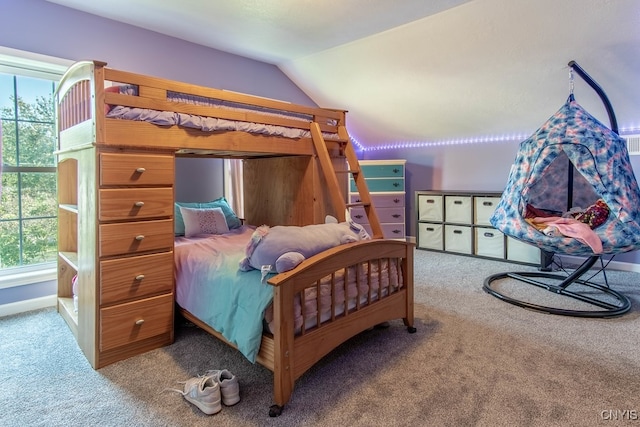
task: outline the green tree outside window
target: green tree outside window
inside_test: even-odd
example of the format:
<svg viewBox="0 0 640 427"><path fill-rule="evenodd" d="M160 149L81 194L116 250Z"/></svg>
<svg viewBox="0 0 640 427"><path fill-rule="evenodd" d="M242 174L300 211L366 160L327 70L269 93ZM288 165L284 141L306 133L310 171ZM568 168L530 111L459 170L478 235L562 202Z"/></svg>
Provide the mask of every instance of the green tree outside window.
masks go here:
<svg viewBox="0 0 640 427"><path fill-rule="evenodd" d="M55 83L49 80L5 74L0 74L0 116L2 143L2 182L0 204L0 269L52 262L56 260L57 246L57 196L55 166L56 130L53 97Z"/></svg>

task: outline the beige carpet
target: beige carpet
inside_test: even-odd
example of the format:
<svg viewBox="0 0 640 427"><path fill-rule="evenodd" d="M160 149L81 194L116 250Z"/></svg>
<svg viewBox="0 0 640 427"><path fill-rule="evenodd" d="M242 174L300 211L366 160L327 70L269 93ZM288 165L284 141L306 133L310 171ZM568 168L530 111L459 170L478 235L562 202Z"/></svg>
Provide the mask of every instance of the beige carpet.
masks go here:
<svg viewBox="0 0 640 427"><path fill-rule="evenodd" d="M502 271L533 269L517 265L416 250L416 334L408 334L401 321L393 321L390 328L364 332L330 354L298 381L292 399L279 418L270 418L267 411L272 402L271 374L195 327L183 323L177 327L175 344L94 371L83 357L66 325L52 308L0 318L0 391L1 425L12 426L477 426L560 426L629 425L631 418L640 416L640 368L639 273L609 272L610 285L625 292L633 301L632 312L615 319L586 319L542 314L508 304L482 291L483 278ZM162 390L176 386L176 382L211 369L227 368L240 378L242 401L208 417L177 394Z"/></svg>

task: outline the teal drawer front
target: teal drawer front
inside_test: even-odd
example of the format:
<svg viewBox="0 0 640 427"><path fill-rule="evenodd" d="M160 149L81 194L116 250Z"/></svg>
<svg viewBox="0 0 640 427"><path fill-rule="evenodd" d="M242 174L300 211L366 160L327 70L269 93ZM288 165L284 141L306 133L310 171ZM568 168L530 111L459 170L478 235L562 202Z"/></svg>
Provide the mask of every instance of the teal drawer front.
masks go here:
<svg viewBox="0 0 640 427"><path fill-rule="evenodd" d="M361 168L363 174L365 178L374 178L395 177L404 178L404 165L362 165Z"/></svg>
<svg viewBox="0 0 640 427"><path fill-rule="evenodd" d="M377 179L367 179L366 181L369 192L395 192L404 190L404 179L390 178L381 178ZM352 193L358 191L354 180L350 180L350 185Z"/></svg>

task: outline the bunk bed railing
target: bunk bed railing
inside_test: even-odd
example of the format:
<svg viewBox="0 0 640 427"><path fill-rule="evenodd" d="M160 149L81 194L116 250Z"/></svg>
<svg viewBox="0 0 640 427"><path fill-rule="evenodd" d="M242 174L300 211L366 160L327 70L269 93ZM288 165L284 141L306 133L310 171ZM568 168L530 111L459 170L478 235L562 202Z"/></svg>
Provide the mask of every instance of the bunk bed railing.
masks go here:
<svg viewBox="0 0 640 427"><path fill-rule="evenodd" d="M272 99L225 90L172 81L108 68L104 68L105 81L120 84L138 86L138 95L134 96L115 93L105 93L105 100L107 104L171 111L196 115L216 117L234 120L303 129L308 130L311 122L318 122L324 132L337 133L337 126L345 124L345 110L326 109L315 107L310 107ZM233 105L250 107L251 111L237 111L178 102L170 100L168 93L176 93L199 98L205 98ZM291 115L306 116L307 120L278 117L274 113L284 116ZM262 108L263 112L255 109Z"/></svg>

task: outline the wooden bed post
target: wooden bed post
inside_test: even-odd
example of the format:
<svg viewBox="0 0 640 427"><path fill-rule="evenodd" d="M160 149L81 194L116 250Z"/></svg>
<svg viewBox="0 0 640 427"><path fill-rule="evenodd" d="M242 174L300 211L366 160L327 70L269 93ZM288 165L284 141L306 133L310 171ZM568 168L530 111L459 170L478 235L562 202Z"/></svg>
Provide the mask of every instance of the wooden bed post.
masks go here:
<svg viewBox="0 0 640 427"><path fill-rule="evenodd" d="M406 307L407 317L403 319L405 326L407 326L410 333L413 333L417 330L414 326L414 285L406 286L407 297L406 300ZM413 253L415 245L407 242L405 249L406 249L406 254L404 258L402 273L406 281L408 277L413 282L414 272L414 258Z"/></svg>
<svg viewBox="0 0 640 427"><path fill-rule="evenodd" d="M274 289L273 308L274 318L274 329L281 332L274 334L274 363L273 367L274 381L274 392L275 404L270 407L269 414L271 417L279 416L284 406L289 400L293 391L295 381L292 363L295 359L294 350L294 324L292 323L294 319L293 313L285 313L285 307L291 310L294 306L294 294L292 286L276 286Z"/></svg>

